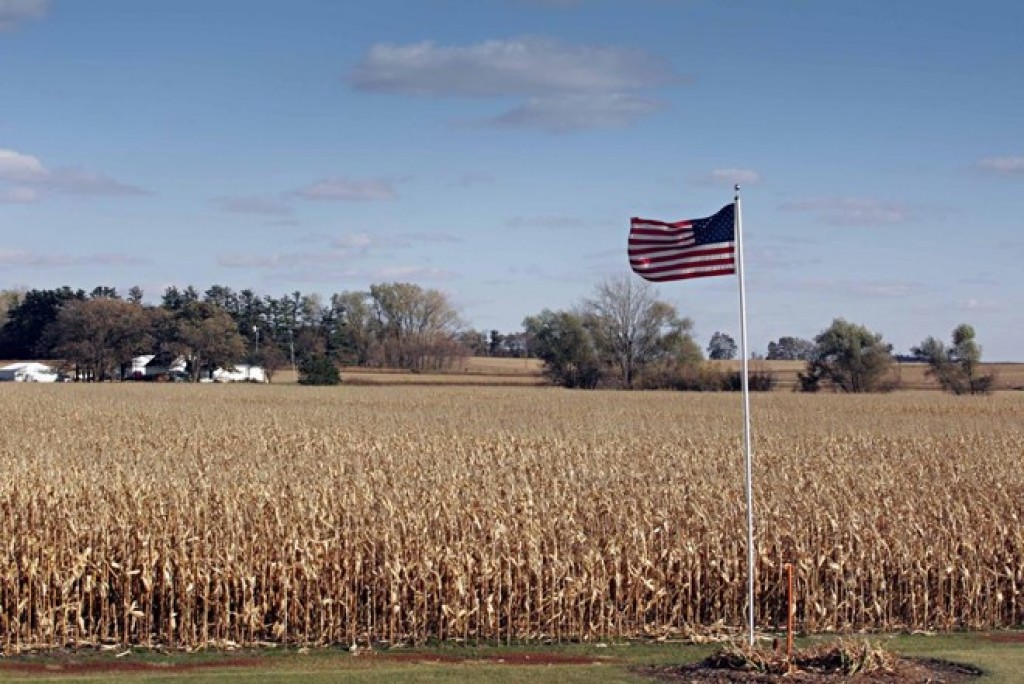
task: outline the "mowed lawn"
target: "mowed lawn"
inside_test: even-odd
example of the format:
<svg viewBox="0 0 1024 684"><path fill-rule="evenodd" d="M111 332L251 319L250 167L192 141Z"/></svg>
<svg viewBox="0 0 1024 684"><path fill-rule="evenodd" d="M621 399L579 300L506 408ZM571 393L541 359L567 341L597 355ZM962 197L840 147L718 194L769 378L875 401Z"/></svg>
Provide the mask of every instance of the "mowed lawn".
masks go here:
<svg viewBox="0 0 1024 684"><path fill-rule="evenodd" d="M141 651L27 656L0 660L0 682L83 681L148 682L197 682L222 683L247 682L351 682L373 684L388 682L477 682L553 684L659 681L644 669L698 662L718 648L715 644L695 645L671 643L629 642L594 645L573 644L548 646L480 647L447 645L427 648L350 653L342 649L225 652L213 650L194 654L161 655ZM870 642L907 657L937 659L971 665L983 671L978 684L1019 684L1024 667L1024 632L930 635L873 635ZM809 639L799 639L797 646L808 643Z"/></svg>

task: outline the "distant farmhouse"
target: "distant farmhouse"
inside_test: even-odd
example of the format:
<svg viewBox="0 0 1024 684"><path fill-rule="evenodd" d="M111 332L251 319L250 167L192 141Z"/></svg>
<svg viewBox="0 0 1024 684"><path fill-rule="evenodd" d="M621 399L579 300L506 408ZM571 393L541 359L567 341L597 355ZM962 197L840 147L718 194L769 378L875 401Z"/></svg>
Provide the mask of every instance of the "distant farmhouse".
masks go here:
<svg viewBox="0 0 1024 684"><path fill-rule="evenodd" d="M218 368L212 372L212 381L221 383L236 382L249 382L264 383L268 382L264 369L260 366L248 365L236 365L231 369Z"/></svg>
<svg viewBox="0 0 1024 684"><path fill-rule="evenodd" d="M136 356L122 379L129 380L148 381L162 381L188 379L187 362L183 357L176 357L166 354ZM263 367L251 365L236 365L229 368L217 368L208 376L201 378L201 382L229 383L234 382L251 382L264 383L269 382Z"/></svg>
<svg viewBox="0 0 1024 684"><path fill-rule="evenodd" d="M133 357L130 367L122 379L141 380L167 380L186 376L186 360L182 357L175 357L169 354L151 354Z"/></svg>
<svg viewBox="0 0 1024 684"><path fill-rule="evenodd" d="M13 382L28 382L51 383L58 381L59 375L52 367L36 362L24 362L22 363L14 363L0 368L0 381Z"/></svg>

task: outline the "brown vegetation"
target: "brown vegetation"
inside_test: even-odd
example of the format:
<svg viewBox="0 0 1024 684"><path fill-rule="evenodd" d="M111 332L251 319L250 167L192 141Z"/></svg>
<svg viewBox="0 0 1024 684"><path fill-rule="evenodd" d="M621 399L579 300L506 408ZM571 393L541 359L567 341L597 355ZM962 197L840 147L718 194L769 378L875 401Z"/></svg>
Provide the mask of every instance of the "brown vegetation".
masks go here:
<svg viewBox="0 0 1024 684"><path fill-rule="evenodd" d="M0 399L6 427L0 439L0 644L8 653L33 646L78 644L353 643L467 639L602 639L617 636L691 634L745 624L746 560L739 405L737 396L654 392L582 392L527 388L350 388L68 385L4 387ZM1024 622L1024 471L1024 395L1004 393L984 398L908 393L854 396L775 394L754 396L759 627L772 628L784 617L783 563L796 565L797 623L802 630L1000 628Z"/></svg>

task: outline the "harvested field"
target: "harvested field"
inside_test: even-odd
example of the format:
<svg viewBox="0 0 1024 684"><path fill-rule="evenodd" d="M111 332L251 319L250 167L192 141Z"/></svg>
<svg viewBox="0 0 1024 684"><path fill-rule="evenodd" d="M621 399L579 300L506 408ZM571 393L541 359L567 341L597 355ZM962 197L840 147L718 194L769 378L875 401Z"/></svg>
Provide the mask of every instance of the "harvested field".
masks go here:
<svg viewBox="0 0 1024 684"><path fill-rule="evenodd" d="M187 646L213 644L422 642L429 639L572 639L697 634L745 625L745 522L738 395L562 391L554 388L211 386L164 385L30 386L0 387L5 429L0 439L0 641L6 653L42 646L109 643ZM1024 394L1004 392L988 398L906 392L881 396L771 394L753 397L758 538L757 625L772 629L785 619L782 563L796 564L798 626L803 630L988 629L1024 624L1024 470Z"/></svg>

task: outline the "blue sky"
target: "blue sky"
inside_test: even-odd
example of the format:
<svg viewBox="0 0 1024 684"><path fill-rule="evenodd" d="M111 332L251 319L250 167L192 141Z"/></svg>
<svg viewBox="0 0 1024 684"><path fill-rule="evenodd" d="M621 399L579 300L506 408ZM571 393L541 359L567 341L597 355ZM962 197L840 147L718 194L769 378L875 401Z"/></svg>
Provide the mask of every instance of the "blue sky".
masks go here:
<svg viewBox="0 0 1024 684"><path fill-rule="evenodd" d="M169 285L223 285L277 296L296 289L328 295L387 281L413 282L448 292L472 328L516 331L525 315L573 306L607 276L628 273L625 249L629 216L676 220L709 215L731 200L733 182L742 182L751 350L760 351L783 334L812 337L837 316L865 324L904 351L930 334L946 340L957 322L973 323L988 360L1024 360L1024 40L1024 3L931 1L461 0L289 1L0 0L0 287L141 286L152 301ZM662 284L660 294L693 319L702 345L717 330L739 334L735 277Z"/></svg>

